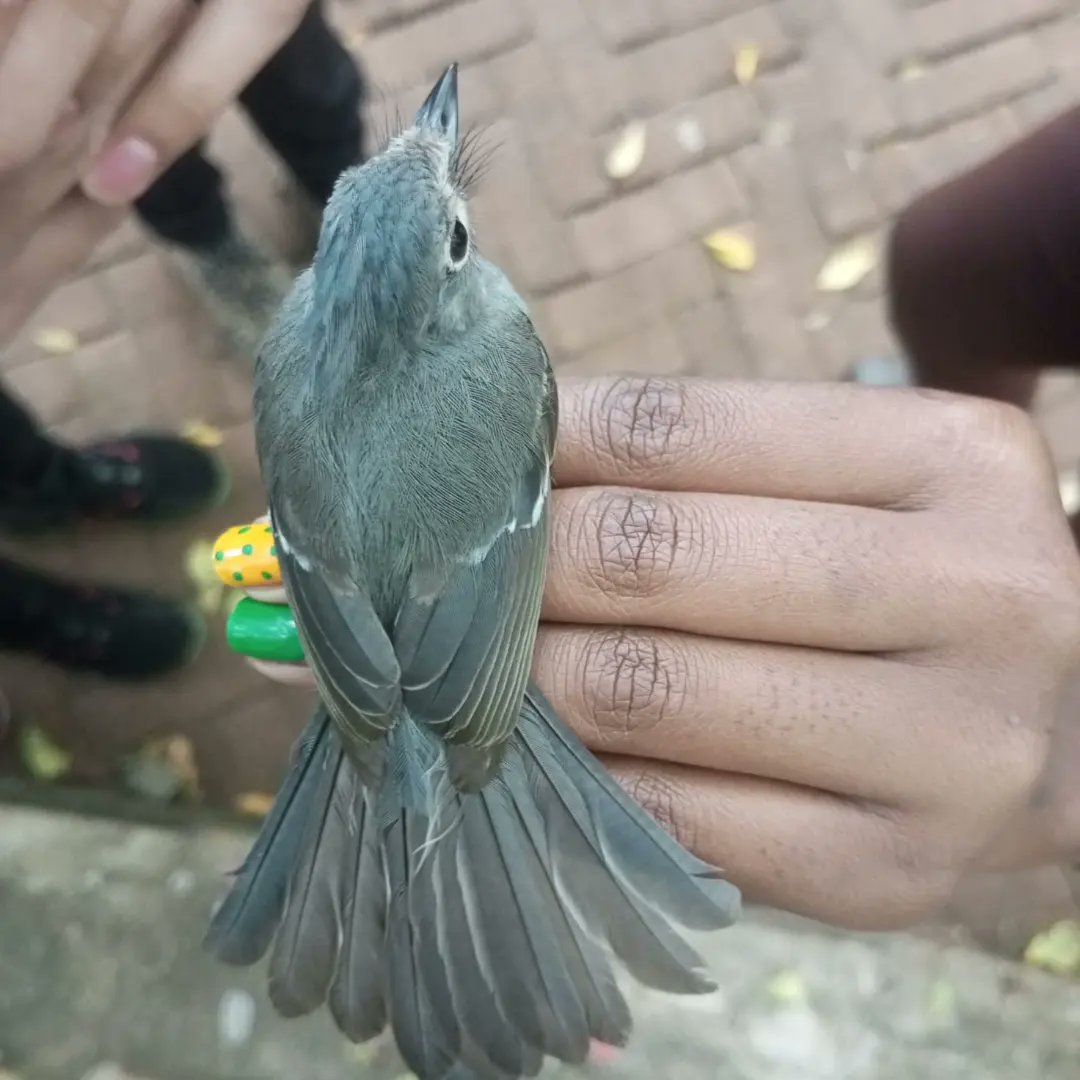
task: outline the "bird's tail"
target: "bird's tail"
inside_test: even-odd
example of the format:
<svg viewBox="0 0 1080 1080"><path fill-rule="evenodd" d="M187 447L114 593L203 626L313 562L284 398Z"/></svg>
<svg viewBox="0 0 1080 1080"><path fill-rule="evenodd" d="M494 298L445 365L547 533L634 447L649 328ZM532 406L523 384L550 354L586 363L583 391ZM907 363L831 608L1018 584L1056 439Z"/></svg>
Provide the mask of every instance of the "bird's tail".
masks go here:
<svg viewBox="0 0 1080 1080"><path fill-rule="evenodd" d="M729 924L738 914L739 892L676 843L624 793L532 688L498 776L478 795L458 795L445 783L436 743L408 720L391 732L380 792L367 791L344 754L324 711L316 714L298 744L289 777L208 933L207 946L227 963L252 964L271 946L270 995L284 1016L304 1015L327 1000L339 1028L354 1041L372 1038L389 1019L403 1057L422 1080L469 1076L503 1078L536 1075L546 1053L571 1063L585 1060L591 1038L618 1045L629 1035L631 1016L613 975L613 958L645 985L675 993L702 993L714 988L701 959L672 926L712 930Z"/></svg>

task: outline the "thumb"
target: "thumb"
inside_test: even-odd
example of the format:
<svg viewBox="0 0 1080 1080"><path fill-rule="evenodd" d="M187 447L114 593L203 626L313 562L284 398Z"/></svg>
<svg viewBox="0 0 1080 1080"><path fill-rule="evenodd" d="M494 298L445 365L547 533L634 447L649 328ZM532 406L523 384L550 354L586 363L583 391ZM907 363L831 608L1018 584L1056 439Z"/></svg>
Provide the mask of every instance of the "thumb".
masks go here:
<svg viewBox="0 0 1080 1080"><path fill-rule="evenodd" d="M103 205L122 205L136 200L183 153L193 147L296 28L310 0L264 0L256 5L247 0L206 0L172 52L141 91L81 181L85 194Z"/></svg>

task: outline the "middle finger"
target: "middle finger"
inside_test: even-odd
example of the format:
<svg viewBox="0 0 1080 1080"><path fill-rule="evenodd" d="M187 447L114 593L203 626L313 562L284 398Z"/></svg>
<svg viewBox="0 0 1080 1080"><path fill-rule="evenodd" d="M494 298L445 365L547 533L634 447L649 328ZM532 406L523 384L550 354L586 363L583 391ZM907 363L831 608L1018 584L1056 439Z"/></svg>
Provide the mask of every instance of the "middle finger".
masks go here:
<svg viewBox="0 0 1080 1080"><path fill-rule="evenodd" d="M939 640L948 611L934 576L933 559L911 516L878 509L741 496L645 491L622 488L578 488L553 491L551 552L542 618L557 622L649 626L705 635L848 651L887 652L930 647Z"/></svg>

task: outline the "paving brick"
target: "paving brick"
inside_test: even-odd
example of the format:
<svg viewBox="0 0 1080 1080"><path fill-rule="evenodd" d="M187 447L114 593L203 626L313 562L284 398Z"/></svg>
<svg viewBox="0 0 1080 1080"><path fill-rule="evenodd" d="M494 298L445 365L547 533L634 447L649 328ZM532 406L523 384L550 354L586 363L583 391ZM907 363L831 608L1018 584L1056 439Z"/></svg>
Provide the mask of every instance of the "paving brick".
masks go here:
<svg viewBox="0 0 1080 1080"><path fill-rule="evenodd" d="M429 17L389 29L374 36L363 44L363 59L373 78L399 86L437 77L451 58L463 64L495 54L525 41L528 35L528 23L519 4L500 0L466 0L450 7L439 7Z"/></svg>
<svg viewBox="0 0 1080 1080"><path fill-rule="evenodd" d="M642 62L637 57L632 65L620 58L597 50L586 37L571 37L560 43L557 52L553 53L554 75L566 89L574 113L589 133L606 132L629 120L661 110L666 103L657 104L656 96L641 76Z"/></svg>
<svg viewBox="0 0 1080 1080"><path fill-rule="evenodd" d="M694 168L679 172L665 180L660 188L674 219L678 238L698 239L713 229L741 218L746 213L746 204L730 165L722 158Z"/></svg>
<svg viewBox="0 0 1080 1080"><path fill-rule="evenodd" d="M688 372L689 364L673 327L667 321L656 323L587 351L562 364L559 370L578 375L621 374L679 374Z"/></svg>
<svg viewBox="0 0 1080 1080"><path fill-rule="evenodd" d="M1076 62L1080 52L1080 11L1075 11L1068 17L1054 22L1044 27L1038 34L1038 40L1044 51L1050 58L1052 67L1061 79L1066 82L1074 92L1080 87L1080 65Z"/></svg>
<svg viewBox="0 0 1080 1080"><path fill-rule="evenodd" d="M1053 81L1042 87L1015 100L1010 105L1021 129L1028 130L1041 125L1055 118L1076 105L1077 99L1073 90L1063 78L1059 77Z"/></svg>
<svg viewBox="0 0 1080 1080"><path fill-rule="evenodd" d="M858 51L881 71L890 72L896 69L912 51L912 45L908 20L897 8L893 0L833 0L842 24L852 38Z"/></svg>
<svg viewBox="0 0 1080 1080"><path fill-rule="evenodd" d="M629 294L633 297L635 315L644 322L652 320L671 319L686 306L704 302L714 297L721 286L722 274L706 253L701 243L696 238L671 248L631 268L624 273Z"/></svg>
<svg viewBox="0 0 1080 1080"><path fill-rule="evenodd" d="M160 318L179 317L194 319L203 318L203 310L196 299L187 289L160 249L155 249L105 269L103 277L104 284L123 321L130 326L148 325Z"/></svg>
<svg viewBox="0 0 1080 1080"><path fill-rule="evenodd" d="M686 371L693 374L729 378L752 378L755 373L752 357L731 308L730 301L723 297L718 297L686 309L679 313L675 321L675 329L686 364Z"/></svg>
<svg viewBox="0 0 1080 1080"><path fill-rule="evenodd" d="M649 119L646 123L645 151L640 167L628 178L611 186L630 190L650 184L661 178L754 141L761 131L761 116L752 94L742 87L734 86L716 91ZM605 152L616 144L622 131L611 134L604 144Z"/></svg>
<svg viewBox="0 0 1080 1080"><path fill-rule="evenodd" d="M61 285L47 298L29 320L24 330L4 353L4 366L14 366L44 355L40 347L34 344L34 336L42 329L61 328L72 332L80 342L93 341L116 330L118 313L98 274L92 272Z"/></svg>
<svg viewBox="0 0 1080 1080"><path fill-rule="evenodd" d="M538 41L532 40L521 46L491 58L478 65L471 65L470 70L481 69L489 85L495 107L494 112L503 117L511 116L526 128L536 123L572 129L569 98L560 80L553 77L550 53ZM471 110L471 103L463 96L462 109Z"/></svg>
<svg viewBox="0 0 1080 1080"><path fill-rule="evenodd" d="M797 45L784 31L770 8L756 8L748 12L652 43L622 60L623 65L632 63L638 71L636 95L647 112L660 112L712 91L734 81L733 64L738 49L749 43L760 49L760 65L763 72L791 61L797 54Z"/></svg>
<svg viewBox="0 0 1080 1080"><path fill-rule="evenodd" d="M651 188L614 199L573 219L572 224L576 246L582 263L592 274L602 275L621 269L662 250L682 235L677 213L659 189Z"/></svg>
<svg viewBox="0 0 1080 1080"><path fill-rule="evenodd" d="M662 0L665 13L671 27L688 28L704 24L718 17L726 17L737 14L761 5L762 0L710 0L704 3L700 0Z"/></svg>
<svg viewBox="0 0 1080 1080"><path fill-rule="evenodd" d="M137 346L132 331L124 331L81 348L67 360L77 377L80 387L80 414L96 432L104 434L127 430L153 415L153 357L144 354Z"/></svg>
<svg viewBox="0 0 1080 1080"><path fill-rule="evenodd" d="M779 268L763 264L751 273L731 276L728 286L734 316L743 338L754 345L754 367L757 377L772 380L801 380L817 378L814 350L801 323L797 318Z"/></svg>
<svg viewBox="0 0 1080 1080"><path fill-rule="evenodd" d="M586 282L557 293L535 305L538 328L551 350L556 353L571 355L619 334L636 315L634 300L625 277L612 276Z"/></svg>
<svg viewBox="0 0 1080 1080"><path fill-rule="evenodd" d="M51 427L69 418L80 405L80 390L78 377L72 368L70 356L69 357L41 358L8 371L4 377L4 385L44 426Z"/></svg>
<svg viewBox="0 0 1080 1080"><path fill-rule="evenodd" d="M801 173L799 159L794 147L775 147L753 146L740 151L732 157L732 165L757 225L760 266L770 273L780 273L786 281L793 307L789 318L800 318L816 300L814 282L819 268L829 249L829 245L813 212Z"/></svg>
<svg viewBox="0 0 1080 1080"><path fill-rule="evenodd" d="M899 82L896 87L899 114L907 130L913 133L923 133L1007 101L1053 80L1045 59L1030 35L1020 35L996 42L929 68L921 77Z"/></svg>
<svg viewBox="0 0 1080 1080"><path fill-rule="evenodd" d="M585 9L580 0L522 0L522 5L529 15L533 32L538 40L555 50L560 51L569 44L590 35L592 28Z"/></svg>
<svg viewBox="0 0 1080 1080"><path fill-rule="evenodd" d="M624 50L663 35L667 25L665 5L662 0L581 0L604 45L615 50Z"/></svg>
<svg viewBox="0 0 1080 1080"><path fill-rule="evenodd" d="M831 117L839 121L851 140L857 143L880 143L894 136L900 126L890 84L884 83L864 55L851 47L840 27L828 22L805 45L804 52L813 70L814 88L810 91L821 98Z"/></svg>
<svg viewBox="0 0 1080 1080"><path fill-rule="evenodd" d="M570 225L552 214L544 202L540 187L532 173L523 145L516 132L508 132L501 142L497 166L498 182L483 186L476 200L481 245L499 253L503 267L520 288L533 295L551 292L580 279L584 273L584 261L575 246ZM485 229L485 222L492 222L491 228Z"/></svg>
<svg viewBox="0 0 1080 1080"><path fill-rule="evenodd" d="M543 191L546 202L561 218L601 203L608 195L612 187L601 167L601 151L596 141L575 126L560 127L545 124L541 126L527 125L523 137L526 141L526 151L534 173Z"/></svg>
<svg viewBox="0 0 1080 1080"><path fill-rule="evenodd" d="M937 59L950 56L1020 30L1028 29L1060 14L1061 0L1010 0L1006 3L987 3L983 0L939 0L911 13L910 19L914 50L922 57Z"/></svg>
<svg viewBox="0 0 1080 1080"><path fill-rule="evenodd" d="M876 225L880 218L880 210L870 191L870 185L861 168L854 169L840 139L833 139L825 142L801 141L797 147L812 207L823 231L832 239L842 239L865 231Z"/></svg>
<svg viewBox="0 0 1080 1080"><path fill-rule="evenodd" d="M811 331L809 337L814 345L821 376L828 379L845 378L852 363L868 357L894 355L899 352L899 347L888 325L885 305L876 300L860 299L850 296L823 298L822 310L827 312L825 323L819 331Z"/></svg>

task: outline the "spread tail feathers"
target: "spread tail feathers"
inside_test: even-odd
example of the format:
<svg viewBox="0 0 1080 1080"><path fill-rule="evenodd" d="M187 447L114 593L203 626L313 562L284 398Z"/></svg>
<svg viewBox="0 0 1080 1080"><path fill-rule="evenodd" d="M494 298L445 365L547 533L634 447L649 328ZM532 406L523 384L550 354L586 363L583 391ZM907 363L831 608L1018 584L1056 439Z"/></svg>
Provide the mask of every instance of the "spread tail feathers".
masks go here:
<svg viewBox="0 0 1080 1080"><path fill-rule="evenodd" d="M406 718L389 734L381 791L364 788L323 711L316 714L298 744L290 773L252 851L212 923L206 945L226 962L252 964L271 946L270 994L283 1015L307 1014L327 1000L337 1024L354 1041L371 1038L390 1020L403 1057L422 1080L470 1076L500 1080L537 1074L546 1053L571 1063L585 1060L591 1037L613 1044L625 1043L632 1021L612 968L616 958L643 984L671 992L702 993L714 988L701 960L671 925L713 930L731 923L738 913L739 893L677 844L619 788L531 688L498 775L479 794L461 795L450 786L435 738Z"/></svg>

